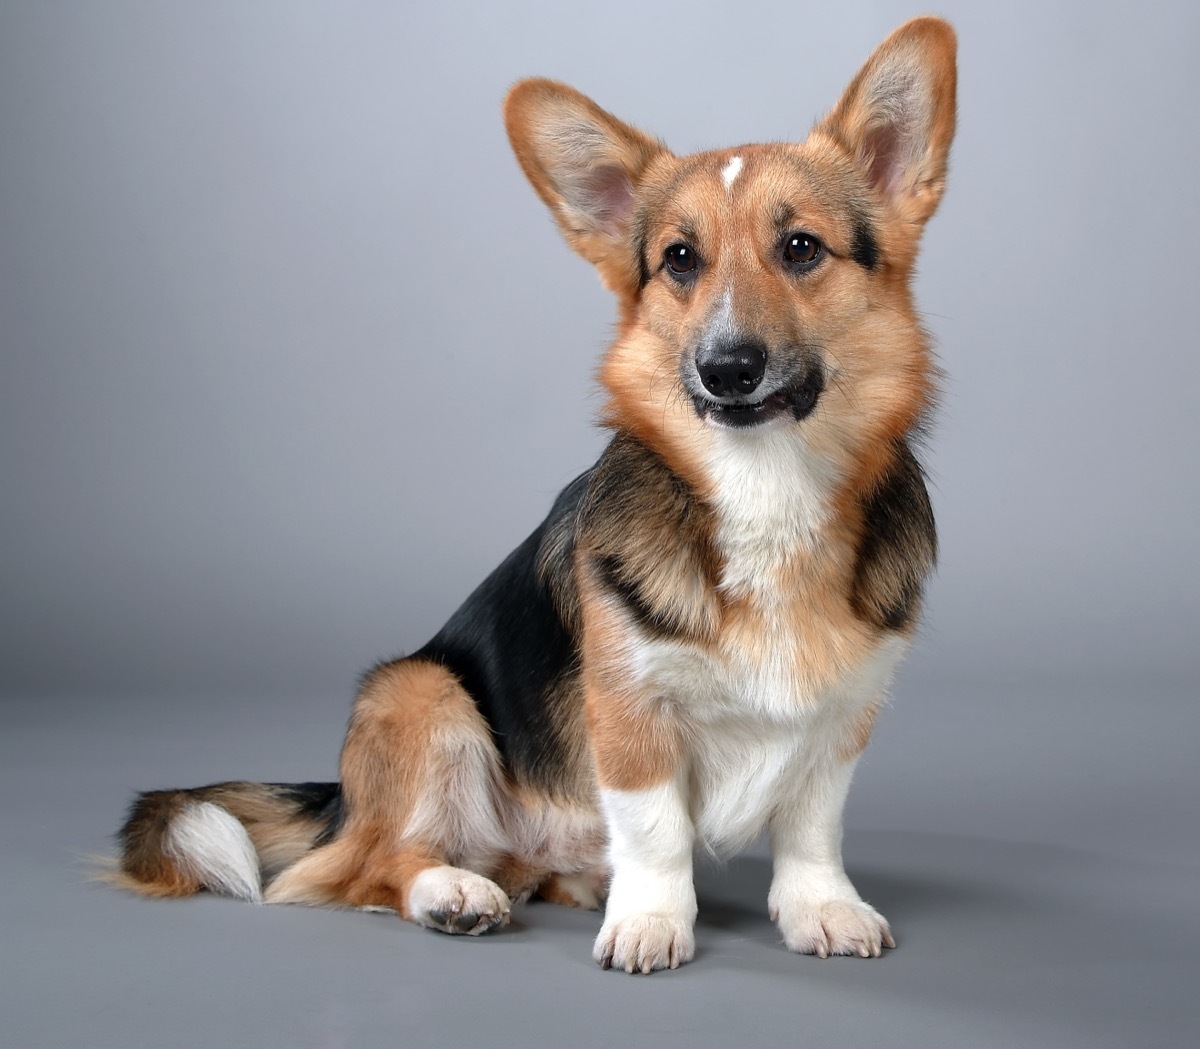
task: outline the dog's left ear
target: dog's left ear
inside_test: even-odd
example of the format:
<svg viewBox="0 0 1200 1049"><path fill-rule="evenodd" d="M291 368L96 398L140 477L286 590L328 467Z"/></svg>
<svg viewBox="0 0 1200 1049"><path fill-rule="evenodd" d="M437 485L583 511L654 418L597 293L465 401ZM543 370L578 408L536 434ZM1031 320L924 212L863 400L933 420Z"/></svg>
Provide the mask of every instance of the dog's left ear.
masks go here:
<svg viewBox="0 0 1200 1049"><path fill-rule="evenodd" d="M504 120L512 147L527 178L549 208L570 246L599 269L606 284L615 292L637 280L638 259L629 238L637 185L654 159L667 152L661 143L616 119L585 96L566 85L546 79L528 79L513 86L504 104Z"/></svg>
<svg viewBox="0 0 1200 1049"><path fill-rule="evenodd" d="M817 128L839 141L851 154L859 168L887 206L904 221L923 224L935 211L944 190L948 155L955 128L956 96L956 36L948 23L935 17L921 17L904 24L881 44L848 87L836 107Z"/></svg>

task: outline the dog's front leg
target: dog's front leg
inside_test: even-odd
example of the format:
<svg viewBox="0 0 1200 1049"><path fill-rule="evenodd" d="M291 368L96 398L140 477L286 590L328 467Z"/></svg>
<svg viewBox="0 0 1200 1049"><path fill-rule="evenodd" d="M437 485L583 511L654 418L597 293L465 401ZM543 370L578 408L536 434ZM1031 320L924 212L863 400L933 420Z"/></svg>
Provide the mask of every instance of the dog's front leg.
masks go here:
<svg viewBox="0 0 1200 1049"><path fill-rule="evenodd" d="M843 762L831 756L809 769L770 820L770 830L774 861L774 875L768 898L769 915L778 925L789 950L826 957L834 954L879 957L883 946L895 947L886 919L861 899L844 871L841 852L843 810L857 757Z"/></svg>
<svg viewBox="0 0 1200 1049"><path fill-rule="evenodd" d="M582 655L585 711L600 803L605 818L612 875L603 924L592 953L601 966L646 973L685 964L694 956L694 926L697 909L692 873L694 831L689 802L689 757L680 708L638 654L639 639L622 604L601 590L592 563L581 558L584 585Z"/></svg>
<svg viewBox="0 0 1200 1049"><path fill-rule="evenodd" d="M697 911L692 869L694 830L688 810L686 775L682 769L668 781L640 789L601 788L601 797L609 834L612 877L603 926L594 945L594 958L603 966L645 973L658 969L674 968L691 960L694 954L694 925Z"/></svg>

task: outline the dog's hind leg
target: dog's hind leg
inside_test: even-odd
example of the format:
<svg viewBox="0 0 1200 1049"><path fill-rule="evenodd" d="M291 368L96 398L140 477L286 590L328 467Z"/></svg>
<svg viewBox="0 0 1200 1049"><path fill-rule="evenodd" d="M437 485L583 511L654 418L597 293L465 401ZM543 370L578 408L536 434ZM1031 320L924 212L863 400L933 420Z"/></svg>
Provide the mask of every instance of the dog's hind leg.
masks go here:
<svg viewBox="0 0 1200 1049"><path fill-rule="evenodd" d="M335 838L282 873L267 890L266 902L288 902L390 909L419 924L453 933L477 934L507 922L511 903L502 889L482 873L494 869L507 846L502 817L505 787L499 759L485 721L459 682L447 669L426 660L411 659L380 665L365 678L356 702L340 761L345 819Z"/></svg>

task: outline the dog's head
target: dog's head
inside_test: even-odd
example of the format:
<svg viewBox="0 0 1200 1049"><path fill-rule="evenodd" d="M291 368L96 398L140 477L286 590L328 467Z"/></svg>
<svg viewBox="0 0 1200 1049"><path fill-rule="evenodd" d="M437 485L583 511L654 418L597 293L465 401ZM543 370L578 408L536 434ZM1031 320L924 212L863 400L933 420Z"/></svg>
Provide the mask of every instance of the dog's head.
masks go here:
<svg viewBox="0 0 1200 1049"><path fill-rule="evenodd" d="M506 124L518 161L574 249L595 265L620 302L619 335L602 368L611 420L677 460L711 440L713 431L763 432L792 426L815 451L826 451L851 473L872 475L871 450L910 430L931 400L933 383L928 348L912 306L909 282L922 228L941 200L955 119L955 37L946 22L922 17L904 25L877 49L830 113L802 143L745 146L678 157L654 139L621 122L569 87L547 80L526 80L513 87L505 106Z"/></svg>

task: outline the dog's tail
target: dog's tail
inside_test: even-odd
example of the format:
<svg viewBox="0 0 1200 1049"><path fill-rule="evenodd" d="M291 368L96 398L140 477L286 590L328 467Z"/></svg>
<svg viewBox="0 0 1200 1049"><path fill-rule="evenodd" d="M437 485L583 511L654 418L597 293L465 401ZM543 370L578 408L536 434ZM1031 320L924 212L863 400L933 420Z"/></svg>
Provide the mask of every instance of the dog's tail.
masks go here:
<svg viewBox="0 0 1200 1049"><path fill-rule="evenodd" d="M340 823L342 808L339 783L266 784L234 781L199 788L145 792L135 799L119 835L120 855L105 880L145 895L170 897L190 895L203 889L249 901L262 902L264 885L313 848L332 839Z"/></svg>

